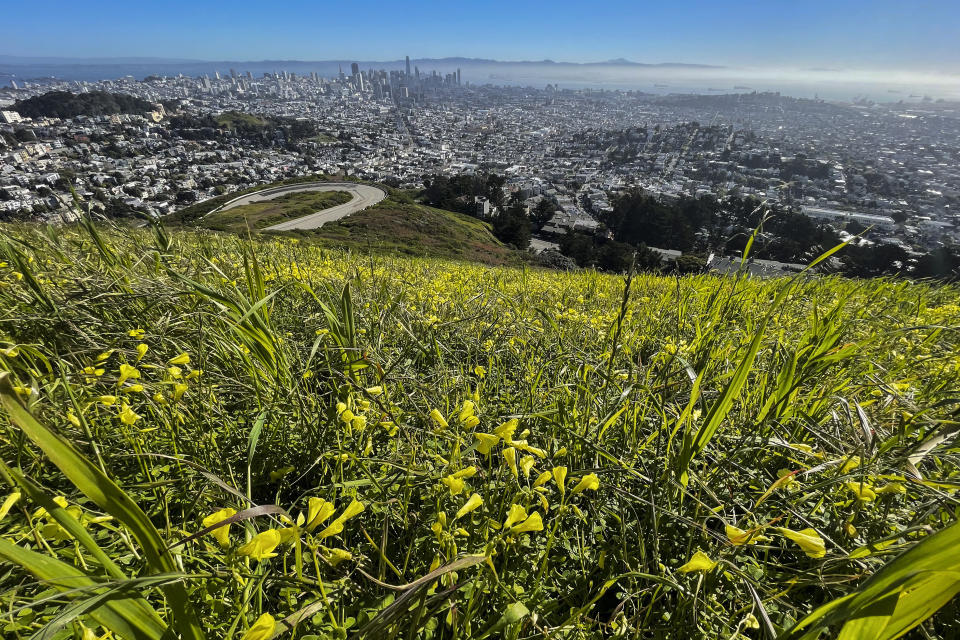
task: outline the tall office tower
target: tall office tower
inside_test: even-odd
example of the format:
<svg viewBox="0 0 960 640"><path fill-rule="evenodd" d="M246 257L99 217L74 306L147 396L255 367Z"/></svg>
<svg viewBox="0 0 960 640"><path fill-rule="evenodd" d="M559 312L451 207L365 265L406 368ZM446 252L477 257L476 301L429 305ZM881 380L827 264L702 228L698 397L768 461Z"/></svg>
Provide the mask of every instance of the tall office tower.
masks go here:
<svg viewBox="0 0 960 640"><path fill-rule="evenodd" d="M251 71L247 71L246 74L248 80L252 80L253 78Z"/></svg>
<svg viewBox="0 0 960 640"><path fill-rule="evenodd" d="M218 82L221 78L221 77L218 71L215 71L215 78Z"/></svg>
<svg viewBox="0 0 960 640"><path fill-rule="evenodd" d="M355 62L351 64L351 73L355 78L359 73L359 67L358 63Z"/></svg>
<svg viewBox="0 0 960 640"><path fill-rule="evenodd" d="M458 68L456 74L456 84L459 86L461 83L461 70L462 69Z"/></svg>
<svg viewBox="0 0 960 640"><path fill-rule="evenodd" d="M18 90L19 88L16 82L17 81L11 80L11 86L14 90Z"/></svg>
<svg viewBox="0 0 960 640"><path fill-rule="evenodd" d="M365 92L364 77L362 73L358 72L355 76L357 83L358 90L361 92Z"/></svg>
<svg viewBox="0 0 960 640"><path fill-rule="evenodd" d="M410 60L409 56L406 56L406 75L408 78L411 74L411 69Z"/></svg>
<svg viewBox="0 0 960 640"><path fill-rule="evenodd" d="M230 70L230 74L231 78L236 78L236 73L235 69L231 68Z"/></svg>

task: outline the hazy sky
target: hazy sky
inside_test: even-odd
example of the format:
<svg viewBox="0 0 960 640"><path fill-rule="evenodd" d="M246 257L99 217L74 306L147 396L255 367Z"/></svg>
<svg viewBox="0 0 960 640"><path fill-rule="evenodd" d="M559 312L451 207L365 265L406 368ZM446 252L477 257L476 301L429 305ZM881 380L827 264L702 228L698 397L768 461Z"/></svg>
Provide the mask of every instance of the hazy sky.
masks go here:
<svg viewBox="0 0 960 640"><path fill-rule="evenodd" d="M526 1L522 0L354 2L350 0L299 2L168 0L161 2L52 1L7 3L0 21L0 54L28 56L74 56L81 57L150 56L224 60L297 59L304 60L337 59L382 60L410 57L468 56L512 60L598 61L622 57L641 62L680 62L728 65L895 69L954 73L960 71L960 0L738 0Z"/></svg>

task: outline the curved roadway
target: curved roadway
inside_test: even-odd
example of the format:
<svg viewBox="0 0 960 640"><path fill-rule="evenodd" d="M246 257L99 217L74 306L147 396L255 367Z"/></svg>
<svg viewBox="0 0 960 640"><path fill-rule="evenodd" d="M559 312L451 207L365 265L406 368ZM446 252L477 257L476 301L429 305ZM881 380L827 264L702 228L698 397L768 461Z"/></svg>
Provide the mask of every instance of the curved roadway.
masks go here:
<svg viewBox="0 0 960 640"><path fill-rule="evenodd" d="M307 230L319 228L326 223L340 219L379 203L386 197L386 193L381 189L369 185L349 182L345 183L314 182L280 186L255 192L230 200L226 204L210 213L216 213L253 203L266 201L290 193L312 191L320 192L327 191L346 191L353 196L349 202L322 210L299 218L282 222L263 229L269 231Z"/></svg>

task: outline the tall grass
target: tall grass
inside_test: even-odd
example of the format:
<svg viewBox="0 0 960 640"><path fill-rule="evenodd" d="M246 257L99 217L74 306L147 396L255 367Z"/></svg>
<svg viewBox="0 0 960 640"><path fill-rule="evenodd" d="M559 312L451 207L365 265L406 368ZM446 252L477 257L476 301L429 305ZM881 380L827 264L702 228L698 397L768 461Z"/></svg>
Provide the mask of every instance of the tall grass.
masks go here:
<svg viewBox="0 0 960 640"><path fill-rule="evenodd" d="M589 272L569 274L336 252L285 239L246 241L223 235L116 230L84 225L74 228L7 227L0 248L0 391L0 459L8 496L0 510L4 637L158 637L579 638L890 637L954 637L960 621L953 596L960 587L956 516L960 296L955 288L890 280L860 282L829 277L760 281L743 278L633 276L631 280Z"/></svg>

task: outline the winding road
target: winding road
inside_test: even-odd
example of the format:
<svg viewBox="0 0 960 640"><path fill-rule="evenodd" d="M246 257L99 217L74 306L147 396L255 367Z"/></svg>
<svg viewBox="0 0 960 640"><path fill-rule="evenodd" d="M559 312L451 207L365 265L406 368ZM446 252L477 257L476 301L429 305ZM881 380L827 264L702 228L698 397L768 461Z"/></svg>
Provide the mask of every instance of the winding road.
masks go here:
<svg viewBox="0 0 960 640"><path fill-rule="evenodd" d="M312 182L279 186L244 195L229 201L209 214L230 210L236 207L269 200L289 193L315 191L345 191L351 194L352 198L349 202L322 210L299 218L282 222L263 229L267 231L283 231L316 229L328 222L334 221L358 212L378 203L386 197L386 191L369 185L349 182L342 183L320 182Z"/></svg>

